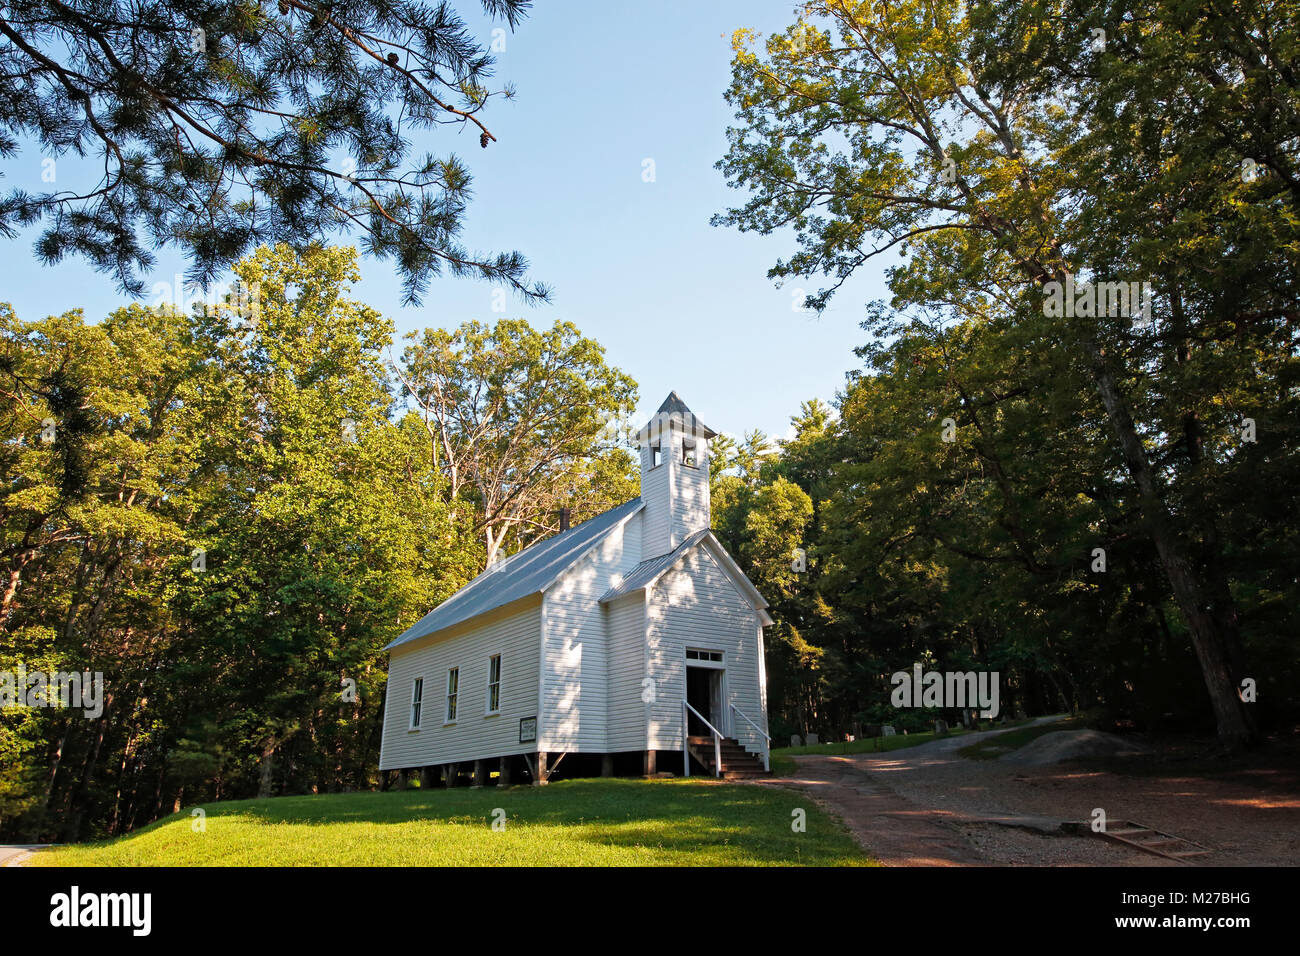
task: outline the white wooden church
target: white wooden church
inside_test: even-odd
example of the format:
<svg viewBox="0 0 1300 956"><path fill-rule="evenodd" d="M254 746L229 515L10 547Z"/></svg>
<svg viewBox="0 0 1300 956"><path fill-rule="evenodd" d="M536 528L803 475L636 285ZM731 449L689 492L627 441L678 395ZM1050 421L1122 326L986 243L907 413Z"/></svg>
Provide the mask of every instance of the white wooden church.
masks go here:
<svg viewBox="0 0 1300 956"><path fill-rule="evenodd" d="M702 424L674 391L640 433L641 496L535 544L489 568L388 645L390 656L380 769L397 771L400 785L419 772L423 786L456 784L466 773L480 786L496 771L499 783L545 783L554 773L708 773L729 777L764 773L769 766L763 628L771 622L765 601L710 530L709 443L717 434Z"/></svg>

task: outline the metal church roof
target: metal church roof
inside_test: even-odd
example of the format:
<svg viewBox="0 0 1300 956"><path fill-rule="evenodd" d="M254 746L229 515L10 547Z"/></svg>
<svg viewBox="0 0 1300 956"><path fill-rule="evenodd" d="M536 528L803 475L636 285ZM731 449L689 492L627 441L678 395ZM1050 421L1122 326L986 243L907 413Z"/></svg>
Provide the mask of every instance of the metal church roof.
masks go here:
<svg viewBox="0 0 1300 956"><path fill-rule="evenodd" d="M709 529L703 529L690 535L672 552L642 562L630 570L622 582L609 590L599 599L599 603L606 603L624 595L637 591L656 580L665 571L671 567L690 549L710 534Z"/></svg>
<svg viewBox="0 0 1300 956"><path fill-rule="evenodd" d="M554 536L538 542L486 570L417 622L383 649L388 650L459 624L524 597L543 591L619 524L642 507L642 500L638 497Z"/></svg>
<svg viewBox="0 0 1300 956"><path fill-rule="evenodd" d="M699 420L674 390L668 395L655 414L654 418L642 428L641 435L657 427L662 428L664 423L671 420L679 422L686 429L697 432L710 439L718 434Z"/></svg>

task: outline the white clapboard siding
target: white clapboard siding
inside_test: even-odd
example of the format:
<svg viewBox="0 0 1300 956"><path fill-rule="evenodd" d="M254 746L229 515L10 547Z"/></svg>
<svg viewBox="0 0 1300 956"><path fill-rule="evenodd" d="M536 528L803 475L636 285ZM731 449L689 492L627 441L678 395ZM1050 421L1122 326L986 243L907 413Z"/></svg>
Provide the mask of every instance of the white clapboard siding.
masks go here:
<svg viewBox="0 0 1300 956"><path fill-rule="evenodd" d="M647 465L649 454L648 448L642 448L643 468L641 476L641 498L647 504L644 512L642 536L643 545L639 560L645 560L667 554L674 549L671 540L672 526L670 476L671 466L667 461L651 470ZM664 453L668 455L672 452L665 439Z"/></svg>
<svg viewBox="0 0 1300 956"><path fill-rule="evenodd" d="M646 591L640 590L620 598L606 605L609 671L607 688L608 710L607 724L608 748L611 753L646 749L647 705L642 698L645 679L648 675L646 664Z"/></svg>
<svg viewBox="0 0 1300 956"><path fill-rule="evenodd" d="M680 751L682 744L682 702L686 693L686 647L723 651L726 671L724 706L733 703L767 731L761 679L762 670L759 616L751 603L744 597L704 546L690 550L684 561L654 584L647 606L647 657L649 674L655 681L656 693L650 714L647 749ZM739 723L719 728L754 749Z"/></svg>
<svg viewBox="0 0 1300 956"><path fill-rule="evenodd" d="M676 471L671 505L673 526L671 535L673 547L679 546L694 532L710 527L710 498L707 441L702 438L692 438L696 445L697 467L682 463L682 446L685 436L674 435L674 467Z"/></svg>
<svg viewBox="0 0 1300 956"><path fill-rule="evenodd" d="M408 633L420 635L437 624L445 630L392 645L380 769L400 769L539 751L600 753L680 749L687 646L723 652L726 699L766 728L762 643L763 599L745 582L728 576L740 573L707 531L710 526L707 433L674 392L659 410L676 424L643 430L641 495L594 524L583 526L503 562L499 577L483 574L471 588L419 621ZM489 657L502 654L501 713L485 716ZM444 724L447 671L460 667L459 713L454 724ZM418 732L408 731L412 688L417 676L424 679L424 718ZM725 705L721 728L753 750L763 748L745 722L730 720ZM698 468L682 462L683 430L695 439ZM537 717L537 739L518 742L520 719ZM651 468L649 435L662 442L662 464ZM687 539L693 540L674 569L658 575ZM648 561L632 579L628 573Z"/></svg>
<svg viewBox="0 0 1300 956"><path fill-rule="evenodd" d="M641 515L637 515L605 536L587 556L567 571L547 590L543 604L542 715L537 749L558 752L607 752L608 636L606 610L598 603L617 575L630 571L638 562L640 551Z"/></svg>
<svg viewBox="0 0 1300 956"><path fill-rule="evenodd" d="M537 751L537 743L519 743L519 719L537 716L541 601L536 595L480 617L444 634L393 649L390 660L380 770L400 769ZM486 716L489 657L495 653L502 656L500 714ZM448 669L459 666L459 691L456 723L444 724ZM423 715L419 731L409 731L411 691L416 677L424 677Z"/></svg>

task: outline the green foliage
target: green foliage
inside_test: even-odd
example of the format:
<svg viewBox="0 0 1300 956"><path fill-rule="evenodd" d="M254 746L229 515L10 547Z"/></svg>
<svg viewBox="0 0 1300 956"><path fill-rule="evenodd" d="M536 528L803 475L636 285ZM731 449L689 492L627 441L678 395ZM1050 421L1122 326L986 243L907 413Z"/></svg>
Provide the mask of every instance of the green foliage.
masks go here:
<svg viewBox="0 0 1300 956"><path fill-rule="evenodd" d="M26 323L0 308L0 452L8 477L0 493L4 595L0 631L0 669L101 671L106 679L106 707L101 719L86 719L78 711L18 708L0 714L0 830L15 836L64 840L129 830L188 800L368 788L375 780L389 642L482 569L481 502L455 492L447 460L438 458L421 413L402 408L386 357L392 345L392 322L349 295L358 276L356 250L310 246L300 253L281 245L261 248L236 265L237 289L216 306L198 306L192 315L132 305L91 326L77 313ZM556 353L585 359L562 397L591 405L567 411L565 422L586 428L599 420L601 400L575 379L600 364L599 348L567 325L547 334L516 321L483 335L521 345L512 368L554 386ZM584 507L630 496L627 455L611 447L572 461L552 487ZM611 369L611 394L629 398L635 384ZM516 462L550 464L542 442ZM558 352L523 348L540 340L561 343ZM463 382L479 370L447 367Z"/></svg>
<svg viewBox="0 0 1300 956"><path fill-rule="evenodd" d="M524 321L506 319L490 327L471 321L453 330L431 329L409 335L398 375L427 432L431 451L449 477L452 505L477 516L474 528L484 536L487 565L495 562L503 549L516 550L556 530L559 509L577 503L573 520L582 521L635 497L637 484L631 455L620 445L616 415L635 405L636 385L628 375L604 362L604 349L569 323L559 321L548 331L536 331Z"/></svg>
<svg viewBox="0 0 1300 956"><path fill-rule="evenodd" d="M1073 2L805 3L794 26L759 45L747 30L736 33L730 99L738 117L720 168L749 198L714 222L767 234L793 232L796 250L769 270L772 278L827 278L807 304L819 310L861 266L888 253L891 301L868 307L863 370L850 375L833 428L812 429L789 475L812 497L817 517L802 638L813 648L777 686L818 675L819 687L781 705L808 725L842 727L879 707L887 673L917 660L1001 670L1017 707L1104 706L1114 715L1150 724L1172 717L1212 718L1225 745L1238 746L1297 709L1294 660L1273 637L1294 629L1295 567L1297 359L1294 332L1300 257L1296 145L1300 140L1300 85L1291 69L1300 23L1293 5L1265 1L1206 16L1199 6L1160 1L1093 6ZM1051 310L1046 294L1064 280L1149 283L1152 324L1137 306ZM1237 699L1246 676L1267 684L1256 707Z"/></svg>
<svg viewBox="0 0 1300 956"><path fill-rule="evenodd" d="M18 188L0 197L0 233L43 222L35 253L48 264L77 255L115 278L123 289L139 296L158 247L177 246L192 260L192 277L205 286L260 244L287 243L302 252L309 241L360 234L367 253L395 261L412 302L441 274L478 277L511 285L528 299L546 299L547 289L526 279L527 262L518 252L472 255L459 242L472 179L461 159L412 152L414 130L427 134L446 124L470 129L483 148L496 139L480 117L489 97L512 95L512 89L486 90L494 59L449 4L407 0L318 4L233 3L222 0L162 0L144 5L111 0L88 7L15 0L0 15L0 63L8 93L0 102L0 156L17 155L25 138L39 149L50 191L32 194ZM524 0L482 0L483 11L514 29L531 5ZM99 180L68 189L74 157L85 157Z"/></svg>

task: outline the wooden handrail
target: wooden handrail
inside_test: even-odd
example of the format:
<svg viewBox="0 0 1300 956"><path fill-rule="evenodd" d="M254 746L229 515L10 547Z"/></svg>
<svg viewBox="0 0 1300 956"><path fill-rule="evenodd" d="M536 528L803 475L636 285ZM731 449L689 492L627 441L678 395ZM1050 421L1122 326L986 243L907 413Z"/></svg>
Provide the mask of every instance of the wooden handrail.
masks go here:
<svg viewBox="0 0 1300 956"><path fill-rule="evenodd" d="M764 739L767 745L764 749L763 756L764 770L770 770L769 761L769 756L771 740L771 736L750 718L733 703L730 705L731 711L738 715L753 727Z"/></svg>
<svg viewBox="0 0 1300 956"><path fill-rule="evenodd" d="M683 742L684 776L690 776L689 763L689 723L688 710L696 715L712 733L714 741L715 757L715 775L720 777L722 772L720 751L721 733L683 697Z"/></svg>

